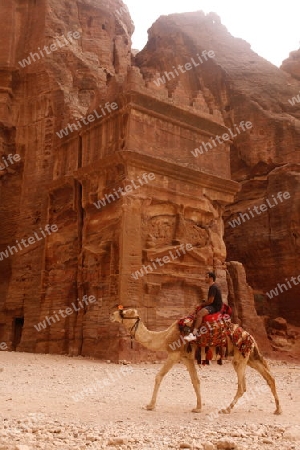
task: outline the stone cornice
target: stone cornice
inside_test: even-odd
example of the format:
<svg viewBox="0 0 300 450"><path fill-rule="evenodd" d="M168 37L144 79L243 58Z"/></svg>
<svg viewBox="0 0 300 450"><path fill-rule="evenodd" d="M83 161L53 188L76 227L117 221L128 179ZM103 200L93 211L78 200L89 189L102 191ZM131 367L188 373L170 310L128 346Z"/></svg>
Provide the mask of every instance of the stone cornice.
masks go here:
<svg viewBox="0 0 300 450"><path fill-rule="evenodd" d="M196 110L193 112L182 108L178 105L169 103L146 94L135 91L131 91L115 101L121 106L120 110L126 106L140 111L146 114L151 115L174 124L208 136L214 136L225 133L228 131L227 127L213 120L213 117L208 117L208 114L202 113Z"/></svg>
<svg viewBox="0 0 300 450"><path fill-rule="evenodd" d="M155 158L151 156L129 151L122 151L116 153L101 160L93 163L80 169L74 173L74 177L80 180L90 176L91 173L96 172L100 173L110 167L122 163L128 167L136 167L149 172L153 171L157 174L166 175L172 178L197 185L203 187L215 190L225 194L235 195L240 189L240 184L229 179L220 178L205 172L180 165L161 158Z"/></svg>

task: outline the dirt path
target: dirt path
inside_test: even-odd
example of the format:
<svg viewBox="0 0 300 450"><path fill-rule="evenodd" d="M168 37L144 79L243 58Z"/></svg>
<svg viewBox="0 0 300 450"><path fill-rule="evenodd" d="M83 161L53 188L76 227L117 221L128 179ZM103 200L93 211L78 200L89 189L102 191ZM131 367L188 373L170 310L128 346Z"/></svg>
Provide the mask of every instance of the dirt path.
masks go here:
<svg viewBox="0 0 300 450"><path fill-rule="evenodd" d="M228 415L218 414L218 409L228 405L233 397L236 387L235 373L229 360L222 367L214 363L209 366L199 367L203 405L203 412L195 415L189 411L197 404L187 371L183 365L178 365L166 376L161 388L156 411L149 412L143 408L150 399L155 375L162 364L116 365L88 359L36 354L0 352L0 365L4 370L0 375L1 407L0 450L71 449L121 449L156 450L186 448L212 450L221 449L252 450L261 449L300 450L300 365L270 360L271 369L276 378L278 392L284 413L280 416L274 416L275 405L272 396L263 379L252 369L247 369L247 397Z"/></svg>

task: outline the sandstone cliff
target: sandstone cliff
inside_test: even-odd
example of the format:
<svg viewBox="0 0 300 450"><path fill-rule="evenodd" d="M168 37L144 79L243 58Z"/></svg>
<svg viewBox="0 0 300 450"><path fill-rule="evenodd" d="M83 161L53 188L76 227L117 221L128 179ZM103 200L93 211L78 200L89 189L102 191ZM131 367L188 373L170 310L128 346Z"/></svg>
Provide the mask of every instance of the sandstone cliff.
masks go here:
<svg viewBox="0 0 300 450"><path fill-rule="evenodd" d="M0 204L1 228L0 244L3 251L22 239L30 237L52 220L49 213L50 183L78 169L83 163L78 133L71 152L67 154L56 134L63 126L86 114L96 97L106 100L109 96L109 80L113 77L116 86L121 86L131 62L131 36L133 29L130 17L121 1L99 2L95 0L69 2L50 0L28 1L10 0L0 5L0 14L2 23L0 61L0 99L1 155L13 153L20 155L21 159L0 172L1 186L1 200ZM65 210L61 220L66 222L64 232L53 244L59 248L60 255L45 256L47 241L39 242L1 260L0 315L0 334L3 341L8 342L9 347L33 351L36 347L39 336L33 327L43 316L45 308L49 313L77 298L77 259L80 252L81 216L82 212L80 202L73 198L67 188L62 188L61 204ZM64 349L68 347L68 330L58 324L58 329L51 332L55 335L54 341L60 340ZM60 261L54 276L50 275L53 256ZM52 305L43 306L46 291L50 291ZM47 337L46 349L54 351L58 349L55 343L51 346ZM78 192L80 186L72 179L72 190ZM75 39L70 33L79 32L79 39ZM49 50L54 43L57 50ZM20 334L23 326L22 339ZM48 50L43 50L46 44Z"/></svg>
<svg viewBox="0 0 300 450"><path fill-rule="evenodd" d="M296 79L300 81L300 49L297 50L290 53L289 57L285 60L283 62L281 66L281 69L290 74Z"/></svg>
<svg viewBox="0 0 300 450"><path fill-rule="evenodd" d="M0 313L0 340L8 343L10 349L77 354L116 359L128 356L128 339L108 323L109 312L117 302L137 306L148 326L153 329L161 329L194 306L205 294L204 272L209 268L216 270L226 300L227 294L224 233L228 251L227 260L239 260L246 266L247 282L261 295L286 278L300 274L298 261L299 245L299 107L288 102L299 90L299 81L257 56L246 42L232 37L214 14L192 13L162 17L151 27L146 48L135 57L130 53L133 24L122 1L77 0L73 2L50 0L32 1L8 0L0 10L3 25L0 54L0 129L1 155L18 154L21 158L0 172L1 252L44 229L47 224L57 226L57 231L1 260ZM228 221L279 192L290 192L290 199L232 229ZM273 302L269 313L274 316L280 314L292 321L299 316L299 291L297 287L286 291ZM251 298L242 270L232 271L231 276L239 288L241 305ZM215 137L236 129L242 121L253 125L239 134L212 146ZM123 196L115 194L151 172L154 181L141 184ZM154 267L153 260L178 254L165 265ZM256 310L243 307L242 320L248 323ZM176 74L177 67L188 62L195 66L185 72ZM193 156L196 148L211 142L211 149ZM81 303L85 295L96 299L96 303ZM39 331L33 326L48 318L44 328ZM54 43L57 49L49 52L41 49ZM58 311L73 309L64 319ZM164 82L157 81L165 71L169 74ZM108 106L103 114L105 104L117 104L116 111ZM106 205L95 206L100 199L106 199ZM180 253L189 243L193 250ZM136 361L141 357L141 350L136 348ZM142 276L131 276L142 270Z"/></svg>
<svg viewBox="0 0 300 450"><path fill-rule="evenodd" d="M231 174L233 179L241 183L241 189L232 205L228 207L224 216L225 238L229 260L239 260L245 265L248 283L263 295L276 287L278 282L282 283L300 275L299 256L299 173L300 153L299 148L300 102L293 105L288 101L299 93L299 81L266 61L253 52L245 41L233 38L214 14L205 15L201 12L167 16L158 19L149 32L149 41L144 50L137 55L136 61L148 82L154 78L154 73L168 71L175 62L185 61L192 55L200 54L204 50L213 50L217 56L207 64L202 64L199 68L166 83L170 92L176 91L181 84L187 101L193 102L197 85L205 86L203 95L209 108L220 112L227 127L232 129L242 121L252 121L253 127L249 133L242 133L234 138L230 148ZM291 284L292 288L282 288L280 295L273 300L265 299L274 305L271 309L273 316L282 315L295 324L299 324L300 314L299 303L300 285ZM273 202L263 214L249 215L249 210L285 191L290 192L290 199L275 206ZM294 52L290 59L283 64L283 69L295 75L297 71L298 52ZM248 213L241 225L233 227L228 223L240 214Z"/></svg>

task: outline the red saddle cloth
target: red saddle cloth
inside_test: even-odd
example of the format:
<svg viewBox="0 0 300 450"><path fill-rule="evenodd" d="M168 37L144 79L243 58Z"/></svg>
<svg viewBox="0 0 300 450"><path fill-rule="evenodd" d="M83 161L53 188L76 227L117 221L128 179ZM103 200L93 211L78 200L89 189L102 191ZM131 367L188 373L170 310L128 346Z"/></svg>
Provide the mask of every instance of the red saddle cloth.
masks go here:
<svg viewBox="0 0 300 450"><path fill-rule="evenodd" d="M198 346L203 347L216 347L218 346L225 347L227 343L227 337L229 324L228 321L218 319L217 321L207 321L206 323L202 323L198 333L196 342Z"/></svg>
<svg viewBox="0 0 300 450"><path fill-rule="evenodd" d="M224 303L223 304L221 309L219 312L212 314L207 314L209 315L203 317L203 322L211 322L216 321L222 319L229 320L232 314L232 308ZM196 314L199 310L200 309L202 309L202 306L200 306L195 310Z"/></svg>
<svg viewBox="0 0 300 450"><path fill-rule="evenodd" d="M231 332L230 337L233 343L239 350L241 354L245 357L251 352L255 345L255 341L252 335L251 335L241 327L233 325L231 329L232 333Z"/></svg>
<svg viewBox="0 0 300 450"><path fill-rule="evenodd" d="M230 317L232 309L227 305L223 304L221 311L213 314L208 315L203 318L203 321L198 334L196 343L201 347L214 347L218 346L225 347L226 345L227 338L229 327L231 323ZM198 306L194 313L188 316L183 318L178 321L178 325L182 335L186 335L190 332L197 313L203 306Z"/></svg>

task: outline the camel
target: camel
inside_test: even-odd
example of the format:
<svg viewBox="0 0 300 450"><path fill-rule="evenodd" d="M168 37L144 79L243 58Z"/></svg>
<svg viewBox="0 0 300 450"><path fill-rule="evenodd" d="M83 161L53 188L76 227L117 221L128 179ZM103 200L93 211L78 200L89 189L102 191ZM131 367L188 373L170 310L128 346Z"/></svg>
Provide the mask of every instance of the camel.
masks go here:
<svg viewBox="0 0 300 450"><path fill-rule="evenodd" d="M156 405L157 395L162 381L164 377L177 362L182 361L189 373L196 396L197 402L196 407L191 410L195 413L200 413L202 408L200 389L200 381L198 377L195 362L195 353L197 346L192 344L192 351L188 352L186 347L188 346L182 338L176 321L165 330L156 332L148 330L140 318L137 309L121 309L112 313L109 318L111 322L123 324L128 331L132 338L148 349L154 351L166 351L168 356L163 366L156 376L154 388L150 403L146 407L147 410L154 410ZM233 355L233 366L237 374L238 385L236 395L228 407L219 411L221 413L230 413L233 407L246 391L245 370L247 365L258 371L268 384L275 400L276 408L274 414L281 414L282 412L275 385L275 381L269 370L267 363L261 354L256 343L248 356L244 357L237 348L233 345L228 335L227 342L229 353ZM179 346L174 345L175 342L181 342Z"/></svg>

